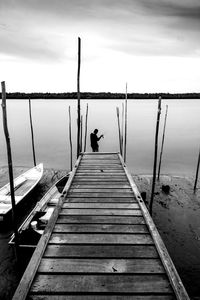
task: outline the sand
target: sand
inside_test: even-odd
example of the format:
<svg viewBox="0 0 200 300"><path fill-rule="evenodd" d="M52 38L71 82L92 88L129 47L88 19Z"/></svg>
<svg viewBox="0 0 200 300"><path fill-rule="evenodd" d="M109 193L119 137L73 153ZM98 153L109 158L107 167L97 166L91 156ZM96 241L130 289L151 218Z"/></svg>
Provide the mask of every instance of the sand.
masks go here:
<svg viewBox="0 0 200 300"><path fill-rule="evenodd" d="M162 176L159 183L156 184L155 197L153 208L153 219L162 237L172 259L185 286L187 291L192 299L200 299L200 209L200 190L197 189L196 193L193 192L193 179L184 177L168 176ZM17 266L13 248L7 244L12 233L12 229L0 227L0 299L12 300L12 296L19 282L25 266L21 266L21 271ZM55 181L64 175L67 171L56 171L52 169L45 171L41 182L37 187L24 209L24 213L21 220L21 222L35 204ZM151 176L143 175L138 176L134 175L133 177L140 191L147 193L147 207L150 198L151 182ZM0 168L0 187L8 182L8 177L7 168ZM162 193L162 184L171 186L169 194ZM28 168L19 167L14 170L15 176L23 172Z"/></svg>
<svg viewBox="0 0 200 300"><path fill-rule="evenodd" d="M188 293L192 299L200 299L200 191L198 188L195 194L193 190L194 179L190 178L174 176L162 176L159 183L156 183L156 187L153 208L153 219L162 238ZM147 205L148 205L151 193L151 176L133 176L134 179L141 193L144 191L147 193ZM162 185L170 185L170 191L168 195L162 191Z"/></svg>

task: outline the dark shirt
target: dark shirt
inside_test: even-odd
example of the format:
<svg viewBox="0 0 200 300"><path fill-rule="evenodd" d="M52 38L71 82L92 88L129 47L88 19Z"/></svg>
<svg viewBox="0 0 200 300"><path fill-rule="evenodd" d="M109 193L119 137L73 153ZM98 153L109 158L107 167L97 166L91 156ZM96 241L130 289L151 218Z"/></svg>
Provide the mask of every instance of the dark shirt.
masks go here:
<svg viewBox="0 0 200 300"><path fill-rule="evenodd" d="M90 135L91 147L93 148L97 148L98 147L98 143L97 143L99 139L95 133L91 133Z"/></svg>

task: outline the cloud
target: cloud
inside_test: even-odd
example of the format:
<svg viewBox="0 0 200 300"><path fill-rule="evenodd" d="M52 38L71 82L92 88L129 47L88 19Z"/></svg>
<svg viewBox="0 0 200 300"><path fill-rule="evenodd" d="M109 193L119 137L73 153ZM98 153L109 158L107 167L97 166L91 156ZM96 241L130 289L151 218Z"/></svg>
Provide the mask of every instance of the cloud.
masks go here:
<svg viewBox="0 0 200 300"><path fill-rule="evenodd" d="M0 48L0 53L24 57L22 58L50 61L61 61L65 59L73 60L75 56L73 52L76 47L76 43L78 35L83 36L83 43L89 44L96 43L100 53L100 49L111 51L119 51L130 55L143 56L153 55L157 56L199 56L200 42L200 33L199 29L200 23L200 4L198 0L119 0L78 0L74 1L68 0L0 0L0 37L1 41ZM92 56L92 52L87 47L88 55L85 55L86 59L95 58L94 51ZM90 38L91 42L87 42Z"/></svg>

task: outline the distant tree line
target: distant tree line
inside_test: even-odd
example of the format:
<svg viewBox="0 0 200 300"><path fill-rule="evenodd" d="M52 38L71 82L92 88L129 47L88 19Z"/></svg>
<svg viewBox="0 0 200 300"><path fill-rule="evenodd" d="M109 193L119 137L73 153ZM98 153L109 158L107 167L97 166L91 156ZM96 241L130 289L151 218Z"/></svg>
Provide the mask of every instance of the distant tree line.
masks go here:
<svg viewBox="0 0 200 300"><path fill-rule="evenodd" d="M7 93L7 99L61 99L77 99L77 93L75 92L59 93L27 93L15 92L13 93ZM127 99L156 99L160 96L164 99L200 99L200 93L177 93L173 94L171 93L128 93L127 97L129 98ZM84 92L82 93L81 94L81 98L84 99L122 99L126 96L125 95L124 93L120 93L100 92L96 93L88 92ZM1 92L0 95L1 97Z"/></svg>

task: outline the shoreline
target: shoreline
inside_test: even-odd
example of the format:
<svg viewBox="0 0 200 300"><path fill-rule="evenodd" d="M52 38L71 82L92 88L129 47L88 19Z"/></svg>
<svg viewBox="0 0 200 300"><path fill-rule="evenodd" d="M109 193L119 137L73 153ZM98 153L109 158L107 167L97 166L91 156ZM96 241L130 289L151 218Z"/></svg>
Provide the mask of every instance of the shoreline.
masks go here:
<svg viewBox="0 0 200 300"><path fill-rule="evenodd" d="M197 189L196 193L193 192L193 186L194 178L187 176L180 176L160 175L160 181L156 182L154 203L153 206L153 220L162 238L186 289L192 299L200 299L200 288L199 284L200 268L200 213L200 189ZM21 274L17 271L13 248L7 244L12 233L11 229L0 231L0 298L10 300L19 282ZM51 168L45 170L41 181L31 197L35 199L30 203L26 203L25 216L34 207L36 203L55 182L67 172L64 170L56 170ZM150 199L152 175L139 175L131 174L140 192L146 192L146 202L148 205ZM0 188L8 182L8 167L0 167ZM21 166L13 168L15 177L30 168ZM162 184L166 184L170 186L169 194L162 192Z"/></svg>

